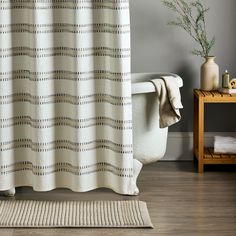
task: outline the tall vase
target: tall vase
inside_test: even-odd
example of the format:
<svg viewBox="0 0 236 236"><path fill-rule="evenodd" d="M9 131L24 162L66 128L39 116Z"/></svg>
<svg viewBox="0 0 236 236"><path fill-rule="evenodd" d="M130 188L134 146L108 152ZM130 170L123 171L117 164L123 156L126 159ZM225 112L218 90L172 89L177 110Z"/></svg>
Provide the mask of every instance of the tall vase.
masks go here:
<svg viewBox="0 0 236 236"><path fill-rule="evenodd" d="M207 56L209 57L205 57L205 62L202 64L201 69L201 89L207 91L215 90L218 89L219 85L219 67L215 62L215 57L213 56Z"/></svg>

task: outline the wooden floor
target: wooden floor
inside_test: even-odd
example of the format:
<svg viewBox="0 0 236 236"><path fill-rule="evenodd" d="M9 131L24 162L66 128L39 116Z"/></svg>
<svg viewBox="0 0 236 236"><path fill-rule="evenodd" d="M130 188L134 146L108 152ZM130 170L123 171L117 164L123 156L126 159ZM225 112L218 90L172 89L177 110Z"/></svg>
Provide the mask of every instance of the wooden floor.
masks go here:
<svg viewBox="0 0 236 236"><path fill-rule="evenodd" d="M126 236L153 235L174 236L178 235L185 236L236 236L236 166L229 167L223 166L219 167L213 166L205 170L204 174L196 174L196 168L192 162L160 162L153 165L145 166L139 178L138 184L141 192L139 196L135 197L131 197L118 195L109 190L103 189L85 193L74 193L68 190L59 189L46 193L35 193L29 188L20 188L17 192L16 199L22 199L59 200L63 199L96 200L114 200L139 199L147 202L154 229L0 229L0 236L23 236L27 235L40 236L50 235L51 236L83 236L110 235L114 236L119 235Z"/></svg>

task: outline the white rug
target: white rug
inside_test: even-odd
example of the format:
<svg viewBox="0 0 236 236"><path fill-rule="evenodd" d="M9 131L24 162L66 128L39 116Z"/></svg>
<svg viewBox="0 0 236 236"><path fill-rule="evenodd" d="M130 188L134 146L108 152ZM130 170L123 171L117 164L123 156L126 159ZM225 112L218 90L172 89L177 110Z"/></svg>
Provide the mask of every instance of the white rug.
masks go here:
<svg viewBox="0 0 236 236"><path fill-rule="evenodd" d="M44 201L22 200L2 200L0 203L0 227L122 227L139 228L152 227L152 226L147 207L145 202L131 200L133 201Z"/></svg>

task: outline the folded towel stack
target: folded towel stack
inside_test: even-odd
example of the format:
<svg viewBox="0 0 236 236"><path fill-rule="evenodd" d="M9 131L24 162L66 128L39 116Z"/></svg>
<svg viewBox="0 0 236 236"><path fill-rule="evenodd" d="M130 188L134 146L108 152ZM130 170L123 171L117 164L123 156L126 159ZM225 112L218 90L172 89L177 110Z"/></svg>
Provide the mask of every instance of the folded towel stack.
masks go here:
<svg viewBox="0 0 236 236"><path fill-rule="evenodd" d="M214 152L217 153L228 153L235 154L236 152L236 137L229 137L215 136L214 141Z"/></svg>

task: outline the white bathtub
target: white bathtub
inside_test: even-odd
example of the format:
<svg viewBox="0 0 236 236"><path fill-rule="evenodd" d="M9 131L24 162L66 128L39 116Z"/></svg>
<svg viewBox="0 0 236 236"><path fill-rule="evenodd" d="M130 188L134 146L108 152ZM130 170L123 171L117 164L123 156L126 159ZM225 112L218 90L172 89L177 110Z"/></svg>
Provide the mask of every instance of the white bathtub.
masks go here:
<svg viewBox="0 0 236 236"><path fill-rule="evenodd" d="M153 79L159 78L164 75L172 75L177 81L179 87L183 87L183 82L181 78L177 75L168 73L133 73L131 77L132 79L132 92L133 114L133 131L134 153L134 158L138 160L144 164L148 164L160 160L164 155L166 151L168 128L160 129L159 126L159 102L156 94L154 85L149 81Z"/></svg>

